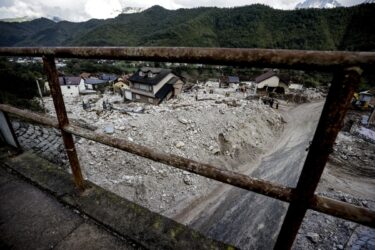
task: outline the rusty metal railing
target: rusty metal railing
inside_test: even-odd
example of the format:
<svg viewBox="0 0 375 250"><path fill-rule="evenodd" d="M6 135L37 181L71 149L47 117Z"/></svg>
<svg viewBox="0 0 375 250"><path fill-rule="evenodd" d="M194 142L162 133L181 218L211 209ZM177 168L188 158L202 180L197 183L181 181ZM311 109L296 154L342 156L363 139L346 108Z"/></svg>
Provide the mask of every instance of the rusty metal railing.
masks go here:
<svg viewBox="0 0 375 250"><path fill-rule="evenodd" d="M266 196L290 203L288 210L275 245L273 249L290 249L296 236L307 210L310 209L375 228L375 212L368 209L314 194L337 135L340 130L352 96L359 82L362 69L375 70L375 52L339 52L249 49L200 48L120 47L85 47L73 48L65 47L63 48L0 48L0 56L42 56L45 70L47 74L57 116L57 120L52 117L20 109L0 103L0 110L26 118L38 123L54 127L60 129L76 185L79 190L84 190L85 186L76 152L72 135L76 135L162 163ZM122 139L99 133L95 133L78 126L69 124L59 84L55 62L55 58L101 58L127 60L160 61L213 64L287 68L330 71L335 73L321 116L298 182L295 188L288 187L244 175L175 155L166 153Z"/></svg>

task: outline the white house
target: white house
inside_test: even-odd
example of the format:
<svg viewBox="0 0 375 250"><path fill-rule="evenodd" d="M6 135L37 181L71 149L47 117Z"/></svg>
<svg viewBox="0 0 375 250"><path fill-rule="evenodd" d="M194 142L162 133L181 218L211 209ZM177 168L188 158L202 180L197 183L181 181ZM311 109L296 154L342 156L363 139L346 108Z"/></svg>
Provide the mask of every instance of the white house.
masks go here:
<svg viewBox="0 0 375 250"><path fill-rule="evenodd" d="M75 96L79 96L80 91L85 90L85 86L84 81L81 77L65 76L61 76L60 78L59 76L59 81L62 93L64 97L68 97L69 96L73 97Z"/></svg>
<svg viewBox="0 0 375 250"><path fill-rule="evenodd" d="M285 93L288 89L288 85L282 81L280 81L280 79L274 71L271 70L255 78L255 82L257 85L257 90L261 90L265 91L270 92L274 91L280 93Z"/></svg>

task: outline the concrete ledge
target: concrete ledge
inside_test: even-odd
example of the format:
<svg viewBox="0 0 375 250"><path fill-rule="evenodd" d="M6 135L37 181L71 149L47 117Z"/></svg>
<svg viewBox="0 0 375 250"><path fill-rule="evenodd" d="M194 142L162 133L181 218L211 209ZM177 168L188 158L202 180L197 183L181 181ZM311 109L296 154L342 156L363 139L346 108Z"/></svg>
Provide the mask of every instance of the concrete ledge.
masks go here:
<svg viewBox="0 0 375 250"><path fill-rule="evenodd" d="M73 207L120 235L133 240L147 248L156 249L235 249L234 247L208 238L197 232L185 226L116 195L92 183L87 181L89 188L82 194L78 194L74 187L72 176L45 160L38 157L31 153L27 152L13 158L5 157L3 153L0 157L7 167L15 171L36 185L57 197L60 201Z"/></svg>

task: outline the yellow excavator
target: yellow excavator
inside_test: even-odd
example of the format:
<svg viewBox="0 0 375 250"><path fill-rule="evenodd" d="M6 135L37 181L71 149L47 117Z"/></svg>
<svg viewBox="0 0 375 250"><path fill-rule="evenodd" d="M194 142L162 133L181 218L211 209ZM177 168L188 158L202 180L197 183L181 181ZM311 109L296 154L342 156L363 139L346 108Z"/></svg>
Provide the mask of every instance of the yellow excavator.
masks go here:
<svg viewBox="0 0 375 250"><path fill-rule="evenodd" d="M365 92L355 93L354 93L352 101L352 107L355 109L364 110L368 110L372 108L369 103L372 98L374 98L372 94L368 93L368 91L363 91Z"/></svg>

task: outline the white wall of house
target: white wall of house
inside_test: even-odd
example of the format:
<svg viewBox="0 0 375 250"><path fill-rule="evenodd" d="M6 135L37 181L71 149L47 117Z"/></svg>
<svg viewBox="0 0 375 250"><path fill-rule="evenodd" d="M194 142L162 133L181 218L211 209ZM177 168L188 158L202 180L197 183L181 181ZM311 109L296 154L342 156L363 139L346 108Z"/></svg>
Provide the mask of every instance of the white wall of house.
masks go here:
<svg viewBox="0 0 375 250"><path fill-rule="evenodd" d="M155 95L165 84L167 82L173 77L175 76L174 74L170 73L168 75L161 80L158 84L153 86L153 94Z"/></svg>
<svg viewBox="0 0 375 250"><path fill-rule="evenodd" d="M94 89L92 84L85 84L85 89L89 90L93 90Z"/></svg>
<svg viewBox="0 0 375 250"><path fill-rule="evenodd" d="M257 84L257 88L264 88L265 86L272 87L278 87L279 85L279 77L275 76L273 76Z"/></svg>
<svg viewBox="0 0 375 250"><path fill-rule="evenodd" d="M297 84L294 83L290 84L289 88L291 89L298 90L302 90L303 89L303 85L301 84Z"/></svg>
<svg viewBox="0 0 375 250"><path fill-rule="evenodd" d="M124 92L125 98L128 100L132 100L132 91L128 89L125 89Z"/></svg>
<svg viewBox="0 0 375 250"><path fill-rule="evenodd" d="M83 79L81 77L80 83L78 89L79 87L79 92L87 90L86 89L86 87Z"/></svg>
<svg viewBox="0 0 375 250"><path fill-rule="evenodd" d="M68 97L69 96L73 97L74 96L79 96L79 85L61 85L61 90L64 97Z"/></svg>

